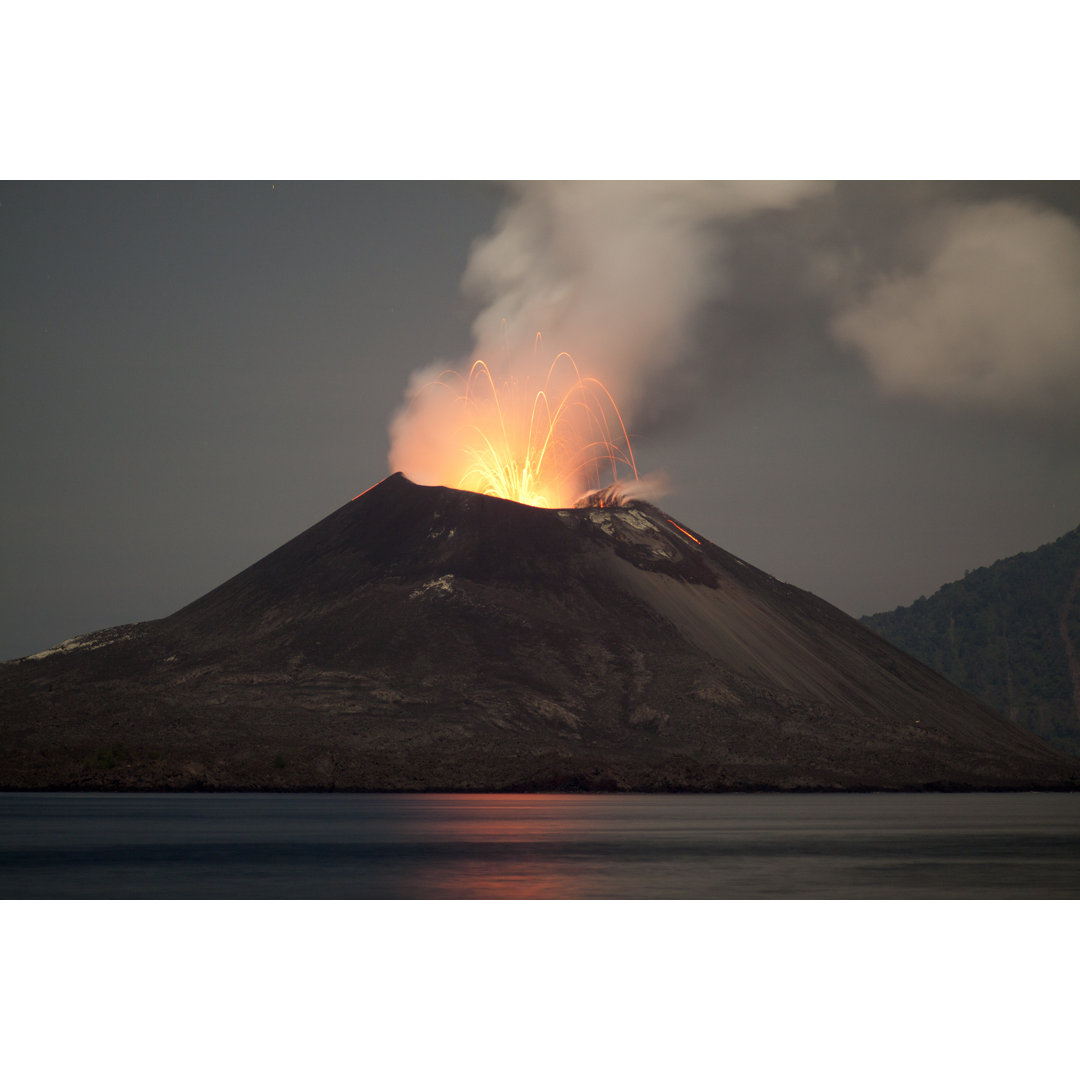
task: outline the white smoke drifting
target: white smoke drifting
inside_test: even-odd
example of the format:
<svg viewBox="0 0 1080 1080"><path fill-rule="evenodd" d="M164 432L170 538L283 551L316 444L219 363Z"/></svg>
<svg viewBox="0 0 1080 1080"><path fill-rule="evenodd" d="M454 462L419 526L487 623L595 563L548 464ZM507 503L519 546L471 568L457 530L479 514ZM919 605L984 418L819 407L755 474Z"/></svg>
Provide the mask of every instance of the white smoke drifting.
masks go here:
<svg viewBox="0 0 1080 1080"><path fill-rule="evenodd" d="M511 185L509 203L500 214L495 232L474 245L463 282L464 291L484 307L474 325L475 357L541 386L552 359L562 350L572 355L582 373L600 379L612 393L629 424L650 377L671 367L683 354L692 315L701 303L724 292L723 222L766 210L783 210L830 189L831 184L812 182L657 182L534 182ZM423 483L440 483L444 463L457 437L456 419L448 413L443 426L440 403L434 398L399 413L391 428L390 466ZM413 389L433 374L430 370L413 377ZM542 333L543 347L535 349L535 334Z"/></svg>
<svg viewBox="0 0 1080 1080"><path fill-rule="evenodd" d="M884 390L960 404L1053 411L1080 399L1080 229L1072 220L1054 211L1018 201L1000 201L979 205L950 207L934 220L936 234L922 268L877 279L861 297L842 304L830 327L837 341L857 348Z"/></svg>
<svg viewBox="0 0 1080 1080"><path fill-rule="evenodd" d="M811 182L546 182L515 185L514 200L501 216L495 234L475 244L462 284L467 294L486 305L473 326L479 352L487 353L504 348L505 333L514 352L528 351L538 330L551 349L570 351L582 366L605 380L624 406L631 410L645 375L661 371L679 360L693 313L704 300L722 294L726 281L721 223L763 210L790 208L809 196L829 190L831 185Z"/></svg>

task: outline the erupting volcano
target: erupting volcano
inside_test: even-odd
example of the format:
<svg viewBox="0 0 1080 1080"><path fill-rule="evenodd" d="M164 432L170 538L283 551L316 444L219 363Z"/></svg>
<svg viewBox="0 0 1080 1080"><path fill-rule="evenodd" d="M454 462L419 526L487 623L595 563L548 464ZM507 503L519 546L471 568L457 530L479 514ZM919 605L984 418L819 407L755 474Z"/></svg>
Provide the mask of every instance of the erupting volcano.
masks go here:
<svg viewBox="0 0 1080 1080"><path fill-rule="evenodd" d="M544 508L569 508L602 488L617 502L620 492L638 489L641 485L626 425L611 392L598 378L582 374L572 355L561 351L535 386L528 372L538 371L536 350L541 346L538 334L531 364L521 373L505 357L499 365L478 357L465 375L448 369L420 382L392 427L391 465L422 484L447 486Z"/></svg>
<svg viewBox="0 0 1080 1080"><path fill-rule="evenodd" d="M1017 788L1075 786L1078 766L818 598L771 578L645 502L545 509L469 491L417 485L395 473L223 585L167 618L91 634L0 668L0 723L4 748L0 785L7 788L362 790L654 790Z"/></svg>
<svg viewBox="0 0 1080 1080"><path fill-rule="evenodd" d="M0 668L0 787L19 788L435 791L1019 788L1076 786L1079 764L995 713L834 607L749 565L657 507L657 485L640 476L630 436L651 392L697 353L695 315L733 296L728 254L742 248L735 227L757 215L780 215L829 192L829 185L797 182L659 183L548 182L510 186L491 234L473 243L461 288L478 307L470 359L417 372L391 426L390 475L230 580L166 618L88 634ZM545 353L536 327L576 352Z"/></svg>

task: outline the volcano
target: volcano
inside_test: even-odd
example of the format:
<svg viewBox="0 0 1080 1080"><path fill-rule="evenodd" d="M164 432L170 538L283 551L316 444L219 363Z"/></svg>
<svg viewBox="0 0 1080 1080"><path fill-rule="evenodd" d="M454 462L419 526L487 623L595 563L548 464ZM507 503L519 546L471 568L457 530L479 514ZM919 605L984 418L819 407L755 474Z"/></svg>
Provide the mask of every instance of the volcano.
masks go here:
<svg viewBox="0 0 1080 1080"><path fill-rule="evenodd" d="M396 473L230 580L167 618L93 633L0 667L0 786L6 788L430 791L1019 789L1076 787L1080 765L994 712L829 604L760 571L644 502L550 511L460 490L416 485Z"/></svg>

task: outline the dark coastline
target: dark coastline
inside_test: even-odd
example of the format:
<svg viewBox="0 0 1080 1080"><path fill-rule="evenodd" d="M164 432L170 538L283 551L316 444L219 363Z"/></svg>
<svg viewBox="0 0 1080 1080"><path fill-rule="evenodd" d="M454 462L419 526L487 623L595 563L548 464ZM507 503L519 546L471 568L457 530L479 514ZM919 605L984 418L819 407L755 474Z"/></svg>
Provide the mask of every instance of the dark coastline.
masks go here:
<svg viewBox="0 0 1080 1080"><path fill-rule="evenodd" d="M194 780L183 786L154 786L77 783L37 787L0 786L0 793L175 794L255 794L278 795L298 794L387 795L512 795L516 794L615 795L729 795L752 794L849 795L888 794L978 794L1073 793L1080 791L1080 783L1074 782L1041 785L1032 784L981 786L952 782L929 782L924 784L893 787L854 786L845 788L804 785L788 787L762 784L733 785L713 788L680 787L676 785L632 788L599 785L591 786L584 780L580 782L569 781L560 785L510 785L498 788L479 788L464 786L448 786L429 788L399 788L322 785L277 786L209 785Z"/></svg>

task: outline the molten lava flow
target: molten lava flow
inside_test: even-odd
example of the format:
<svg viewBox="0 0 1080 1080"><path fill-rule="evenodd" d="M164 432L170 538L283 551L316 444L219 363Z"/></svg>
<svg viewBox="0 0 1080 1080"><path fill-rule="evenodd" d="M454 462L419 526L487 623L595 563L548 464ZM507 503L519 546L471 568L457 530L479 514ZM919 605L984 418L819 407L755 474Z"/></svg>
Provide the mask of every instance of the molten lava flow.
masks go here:
<svg viewBox="0 0 1080 1080"><path fill-rule="evenodd" d="M638 475L625 424L610 393L598 379L582 376L570 354L563 352L552 362L542 387L530 386L530 379L497 378L485 360L475 360L467 376L448 370L421 387L410 405L419 409L427 424L450 427L441 437L448 449L438 465L438 478L424 480L541 507L570 507L588 490L620 483L620 467L627 479Z"/></svg>
<svg viewBox="0 0 1080 1080"><path fill-rule="evenodd" d="M673 519L667 518L666 520L671 524L679 531L688 537L697 544L701 544L700 540L681 526L676 523Z"/></svg>

